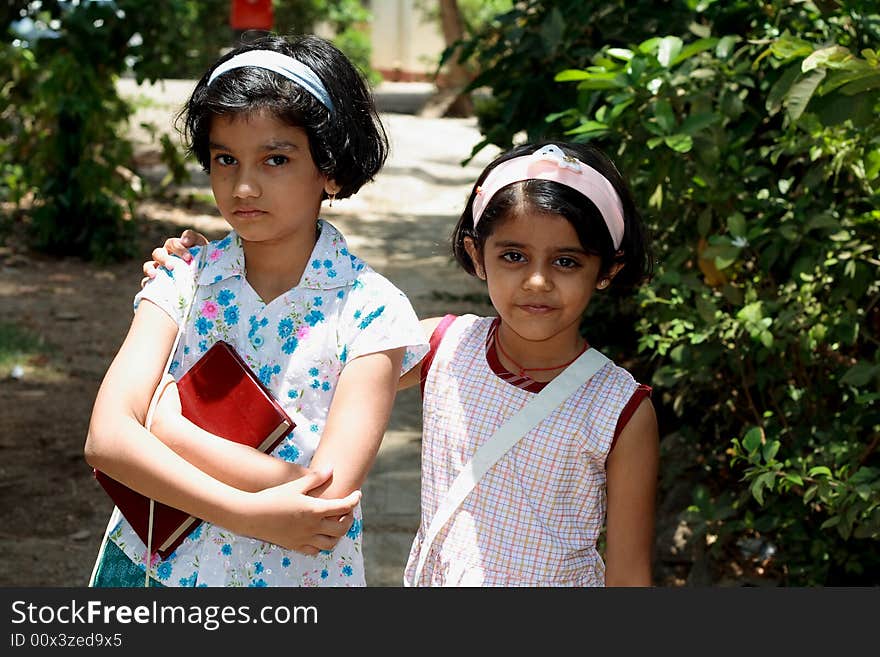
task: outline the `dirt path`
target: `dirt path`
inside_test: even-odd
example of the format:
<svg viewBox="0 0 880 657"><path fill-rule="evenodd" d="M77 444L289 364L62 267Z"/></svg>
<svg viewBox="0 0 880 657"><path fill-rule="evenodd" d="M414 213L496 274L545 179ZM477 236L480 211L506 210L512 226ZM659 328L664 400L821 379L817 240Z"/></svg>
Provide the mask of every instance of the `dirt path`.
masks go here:
<svg viewBox="0 0 880 657"><path fill-rule="evenodd" d="M0 586L81 586L86 582L112 505L94 480L81 454L92 403L104 372L122 339L131 317L131 303L140 279L141 258L108 267L98 267L73 259L56 260L23 251L16 243L0 247L0 319L13 323L44 342L49 361L24 362L22 379L0 371L0 555ZM493 152L488 149L466 169L458 165L480 139L474 120L423 119L401 114L383 114L393 150L384 171L354 198L335 203L324 215L346 235L352 250L406 291L420 317L445 312L487 312L482 287L453 267L445 243L472 181ZM417 391L405 391L398 399L387 434L364 492L365 548L369 585L398 586L410 541L418 524L419 401ZM143 256L165 236L179 233L182 226L194 226L213 237L226 231L225 223L204 203L193 204L195 209L152 201L142 204L138 239ZM193 83L181 81L137 89L128 81L122 81L123 93L150 103L134 117L132 132L142 163L155 161L153 143L137 123L144 120L169 127L175 109ZM181 195L210 193L204 177L199 173ZM149 180L161 174L146 164L138 170Z"/></svg>

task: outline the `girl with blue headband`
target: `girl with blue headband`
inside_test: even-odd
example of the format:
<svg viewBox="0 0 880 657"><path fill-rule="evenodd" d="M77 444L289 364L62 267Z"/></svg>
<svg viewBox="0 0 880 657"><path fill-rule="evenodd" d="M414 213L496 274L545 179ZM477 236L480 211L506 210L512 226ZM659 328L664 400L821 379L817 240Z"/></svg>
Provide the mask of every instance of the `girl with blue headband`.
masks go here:
<svg viewBox="0 0 880 657"><path fill-rule="evenodd" d="M142 585L147 570L153 586L364 586L360 488L373 462L390 415L399 377L421 359L428 346L409 301L397 288L349 251L342 234L319 216L323 200L352 196L381 169L387 155L387 139L364 79L346 57L328 41L308 36L295 39L268 36L233 50L211 67L196 85L180 117L190 151L208 173L218 209L233 230L222 239L191 249L173 270L155 278L134 298L135 313L129 332L106 373L95 402L84 452L90 465L148 497L206 520L165 560L147 550L128 522L114 509L90 582L94 586ZM206 434L182 418L173 384L164 393L157 412L149 431L144 426L150 400L170 358L170 374L179 379L218 339L230 343L282 405L296 426L270 455ZM171 353L179 325L183 329L176 352Z"/></svg>

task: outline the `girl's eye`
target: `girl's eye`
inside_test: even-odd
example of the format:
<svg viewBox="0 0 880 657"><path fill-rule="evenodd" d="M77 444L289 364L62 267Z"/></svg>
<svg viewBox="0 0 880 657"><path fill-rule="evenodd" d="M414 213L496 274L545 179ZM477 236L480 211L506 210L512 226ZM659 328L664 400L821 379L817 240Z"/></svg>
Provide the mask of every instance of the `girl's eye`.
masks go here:
<svg viewBox="0 0 880 657"><path fill-rule="evenodd" d="M525 262L525 256L518 252L513 251L509 251L501 254L502 259L508 262L514 263Z"/></svg>
<svg viewBox="0 0 880 657"><path fill-rule="evenodd" d="M236 163L236 159L230 155L226 154L219 154L214 157L214 161L215 161L222 166L231 166Z"/></svg>
<svg viewBox="0 0 880 657"><path fill-rule="evenodd" d="M274 155L267 158L266 163L270 166L274 167L283 165L289 161L288 157L281 155Z"/></svg>
<svg viewBox="0 0 880 657"><path fill-rule="evenodd" d="M565 268L575 268L580 266L580 263L576 260L570 257L562 256L564 257L557 258L556 263L559 266Z"/></svg>

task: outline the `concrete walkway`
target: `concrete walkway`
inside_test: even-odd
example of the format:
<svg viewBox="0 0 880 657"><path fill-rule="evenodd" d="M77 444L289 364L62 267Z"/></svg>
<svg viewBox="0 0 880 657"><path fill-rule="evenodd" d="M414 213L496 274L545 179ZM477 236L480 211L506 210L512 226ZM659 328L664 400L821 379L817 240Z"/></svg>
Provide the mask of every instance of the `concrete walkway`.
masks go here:
<svg viewBox="0 0 880 657"><path fill-rule="evenodd" d="M414 115L430 95L430 85L387 83L376 89L377 104L391 144L390 157L375 181L365 186L355 197L335 202L332 208L326 207L323 216L343 232L352 251L385 275L408 295L419 317L468 312L491 313L483 284L463 273L450 258L449 237L473 183L487 162L499 151L488 147L466 166L460 165L481 138L474 119L427 119ZM419 520L421 409L418 388L400 392L376 462L363 489L364 545L367 580L369 586L401 586L403 569ZM120 92L137 102L140 108L132 124L135 142L145 149L156 148L148 132L137 127L140 121L152 122L163 132L170 128L174 115L195 82L180 79L137 87L131 79L120 80ZM226 223L214 216L194 217L193 226L204 231L223 229ZM197 172L192 183L201 193L211 193L205 177Z"/></svg>

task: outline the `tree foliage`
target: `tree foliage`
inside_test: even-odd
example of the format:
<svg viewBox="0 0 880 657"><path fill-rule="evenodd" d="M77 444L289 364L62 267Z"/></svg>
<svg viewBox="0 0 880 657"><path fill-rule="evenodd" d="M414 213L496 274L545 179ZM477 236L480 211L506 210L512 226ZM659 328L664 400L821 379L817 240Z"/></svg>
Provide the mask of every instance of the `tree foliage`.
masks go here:
<svg viewBox="0 0 880 657"><path fill-rule="evenodd" d="M787 584L880 584L880 455L880 357L876 348L880 339L880 121L879 13L875 3L703 2L670 3L560 2L524 2L469 46L474 56L493 64L477 82L493 88L494 103L481 117L486 142L508 147L518 128L531 136L593 141L612 153L643 202L653 230L658 259L656 276L634 302L621 302L606 320L611 327L634 322L635 331L618 333L615 349L638 353L635 369L651 373L666 432L676 431L685 445L662 485L686 479L694 493L683 516L718 564L749 559ZM525 79L531 70L546 70L539 83ZM636 13L644 11L647 25L635 25ZM614 16L632 28L614 27ZM592 307L587 322L599 317Z"/></svg>

